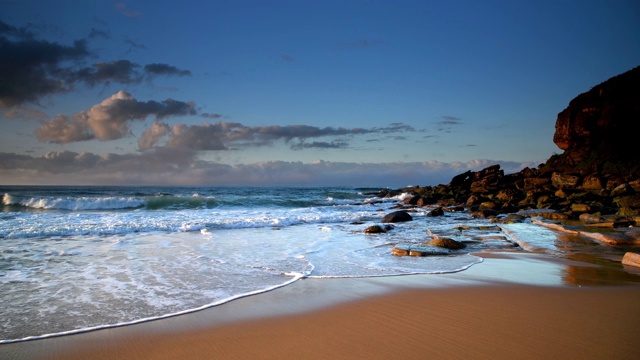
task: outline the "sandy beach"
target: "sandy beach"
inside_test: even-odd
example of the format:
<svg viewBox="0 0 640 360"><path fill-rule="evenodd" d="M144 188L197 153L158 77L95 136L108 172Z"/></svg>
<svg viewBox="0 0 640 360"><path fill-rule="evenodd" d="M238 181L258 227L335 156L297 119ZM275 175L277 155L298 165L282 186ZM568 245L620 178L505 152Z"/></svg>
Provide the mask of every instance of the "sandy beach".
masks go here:
<svg viewBox="0 0 640 360"><path fill-rule="evenodd" d="M637 340L640 336L640 286L637 269L614 266L604 268L589 264L522 253L483 254L484 262L462 272L451 274L355 279L306 279L268 293L244 298L204 311L131 326L0 346L0 357L4 359L239 359L250 358L273 359L293 358L310 359L343 358L381 359L398 358L422 359L427 358L494 359L499 358L538 359L542 358L633 359L640 357Z"/></svg>

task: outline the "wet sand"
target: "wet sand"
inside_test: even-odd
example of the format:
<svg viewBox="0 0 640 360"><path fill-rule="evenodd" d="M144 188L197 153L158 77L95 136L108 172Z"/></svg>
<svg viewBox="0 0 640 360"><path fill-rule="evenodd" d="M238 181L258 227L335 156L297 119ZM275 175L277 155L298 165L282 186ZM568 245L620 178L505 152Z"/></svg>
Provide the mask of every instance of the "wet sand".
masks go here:
<svg viewBox="0 0 640 360"><path fill-rule="evenodd" d="M520 359L561 358L599 359L607 358L626 359L640 358L640 348L637 341L640 337L640 273L615 264L606 270L599 266L523 253L483 254L485 261L463 272L451 274L358 279L306 279L268 293L244 298L207 310L143 324L28 342L0 345L0 359L204 359L217 358L234 359L257 358L264 359L303 358L307 359L346 358L378 359L399 358L421 359L428 358L516 358Z"/></svg>

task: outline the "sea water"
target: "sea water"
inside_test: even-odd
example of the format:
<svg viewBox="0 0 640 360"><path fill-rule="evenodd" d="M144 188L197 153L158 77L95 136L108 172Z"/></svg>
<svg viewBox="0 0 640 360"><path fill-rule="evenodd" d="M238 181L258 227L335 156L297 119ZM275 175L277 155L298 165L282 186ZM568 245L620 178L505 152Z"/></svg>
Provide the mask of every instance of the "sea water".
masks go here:
<svg viewBox="0 0 640 360"><path fill-rule="evenodd" d="M381 218L406 195L382 199L372 195L380 189L354 188L283 188L88 187L4 187L0 191L3 195L0 216L0 323L0 343L52 336L133 323L175 315L220 304L240 297L271 290L304 278L365 277L458 272L482 261L471 252L504 248L519 249L530 237L552 249L553 240L546 229L531 225L510 230L511 234L525 234L515 241L496 226L483 219L473 219L466 213L447 213L441 217L427 217L430 208L420 208L411 213L415 221L397 224L386 234L366 234L362 231L368 226L380 223ZM433 257L398 257L391 254L392 247L401 243L420 243L428 240L426 229L436 234L470 241L467 249Z"/></svg>

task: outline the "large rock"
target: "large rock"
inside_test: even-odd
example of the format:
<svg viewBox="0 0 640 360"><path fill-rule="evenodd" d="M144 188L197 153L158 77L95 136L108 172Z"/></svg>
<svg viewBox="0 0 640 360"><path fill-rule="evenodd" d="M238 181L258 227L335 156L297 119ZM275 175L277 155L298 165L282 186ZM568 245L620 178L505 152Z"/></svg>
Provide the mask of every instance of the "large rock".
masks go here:
<svg viewBox="0 0 640 360"><path fill-rule="evenodd" d="M610 79L573 99L567 108L558 114L553 142L565 153L551 158L554 167L565 171L571 169L588 172L599 170L604 172L624 175L637 173L640 168L640 154L635 147L637 140L637 130L640 120L640 66Z"/></svg>
<svg viewBox="0 0 640 360"><path fill-rule="evenodd" d="M631 252L626 252L622 260L622 264L627 265L635 266L636 267L640 267L640 254Z"/></svg>
<svg viewBox="0 0 640 360"><path fill-rule="evenodd" d="M404 211L396 211L385 215L381 222L384 223L388 223L403 222L412 221L413 219L411 215Z"/></svg>
<svg viewBox="0 0 640 360"><path fill-rule="evenodd" d="M442 237L438 237L426 242L425 241L425 245L435 246L449 249L454 250L462 249L466 247L467 246L463 243L450 238Z"/></svg>

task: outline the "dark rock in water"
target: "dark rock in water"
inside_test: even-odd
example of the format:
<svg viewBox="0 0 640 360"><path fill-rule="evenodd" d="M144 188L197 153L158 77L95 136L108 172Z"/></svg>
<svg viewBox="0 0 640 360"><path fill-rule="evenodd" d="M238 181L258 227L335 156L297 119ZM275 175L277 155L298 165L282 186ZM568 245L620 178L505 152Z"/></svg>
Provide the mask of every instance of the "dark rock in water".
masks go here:
<svg viewBox="0 0 640 360"><path fill-rule="evenodd" d="M442 207L438 207L438 208L432 210L427 213L427 216L433 217L438 216L442 216L444 215L444 211Z"/></svg>
<svg viewBox="0 0 640 360"><path fill-rule="evenodd" d="M524 216L515 214L510 214L505 217L500 219L495 219L494 222L498 223L507 224L520 223L524 222L526 218Z"/></svg>
<svg viewBox="0 0 640 360"><path fill-rule="evenodd" d="M405 211L398 211L387 214L381 221L383 223L387 223L404 222L411 221L413 220L412 216Z"/></svg>
<svg viewBox="0 0 640 360"><path fill-rule="evenodd" d="M381 233L385 233L390 230L394 227L390 225L385 225L384 227L379 225L374 225L367 227L364 231L364 233L374 234Z"/></svg>

